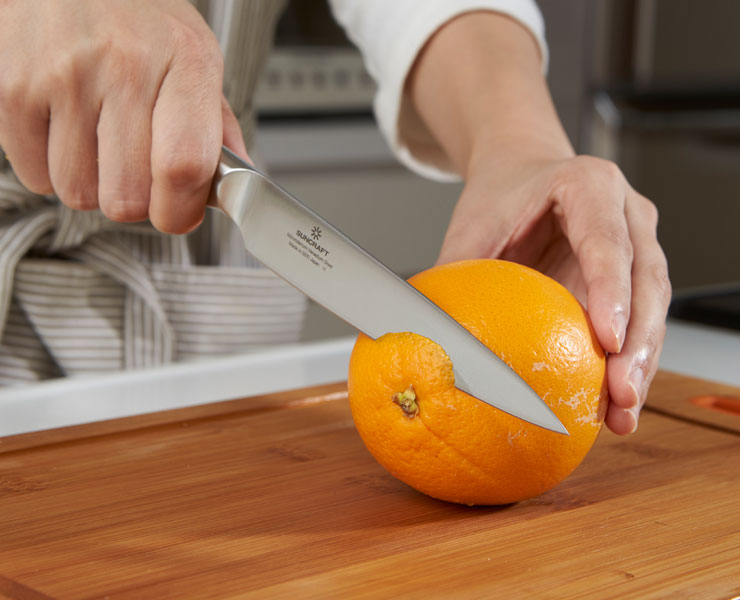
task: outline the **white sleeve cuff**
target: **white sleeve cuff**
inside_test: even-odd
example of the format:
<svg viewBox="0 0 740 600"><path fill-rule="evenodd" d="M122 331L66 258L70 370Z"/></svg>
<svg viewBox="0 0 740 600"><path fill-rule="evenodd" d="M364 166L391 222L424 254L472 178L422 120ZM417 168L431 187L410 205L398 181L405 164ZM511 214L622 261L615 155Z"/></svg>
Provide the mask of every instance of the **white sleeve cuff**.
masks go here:
<svg viewBox="0 0 740 600"><path fill-rule="evenodd" d="M538 43L542 59L543 72L547 71L548 51L544 35L544 21L534 0L386 0L331 0L334 15L347 31L348 35L363 53L368 71L377 80L378 88L374 103L375 114L382 132L397 158L411 170L425 177L442 181L454 181L460 179L446 154L423 122L404 92L407 76L423 46L440 27L455 17L467 12L482 10L489 10L507 15L527 28Z"/></svg>

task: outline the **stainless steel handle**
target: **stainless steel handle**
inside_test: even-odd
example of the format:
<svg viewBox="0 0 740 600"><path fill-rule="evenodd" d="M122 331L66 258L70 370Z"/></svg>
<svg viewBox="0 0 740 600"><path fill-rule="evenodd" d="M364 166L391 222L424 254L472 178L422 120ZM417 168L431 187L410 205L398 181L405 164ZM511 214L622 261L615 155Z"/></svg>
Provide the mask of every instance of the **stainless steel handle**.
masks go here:
<svg viewBox="0 0 740 600"><path fill-rule="evenodd" d="M228 196L222 188L222 187L227 180L236 178L243 179L250 178L253 174L264 178L264 175L251 165L242 159L223 145L221 152L217 169L214 176L208 200L208 205L215 208L219 208L228 214L233 217L230 211L231 207Z"/></svg>

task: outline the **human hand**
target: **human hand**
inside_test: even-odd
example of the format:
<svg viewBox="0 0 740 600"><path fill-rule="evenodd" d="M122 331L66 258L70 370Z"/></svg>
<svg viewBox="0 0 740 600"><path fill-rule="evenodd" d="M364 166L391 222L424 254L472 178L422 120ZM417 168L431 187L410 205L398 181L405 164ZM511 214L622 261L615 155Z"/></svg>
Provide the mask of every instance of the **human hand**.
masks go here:
<svg viewBox="0 0 740 600"><path fill-rule="evenodd" d="M74 3L51 0L5 0L0 7L0 143L21 182L38 194L56 193L67 207L85 210L98 208L112 220L124 222L148 219L163 232L184 233L196 227L202 219L222 144L247 157L239 125L222 94L223 59L216 39L196 10L185 0L80 0Z"/></svg>
<svg viewBox="0 0 740 600"><path fill-rule="evenodd" d="M453 214L440 254L439 262L478 257L500 258L528 265L554 278L571 290L587 308L599 342L608 353L607 374L610 399L606 417L606 425L618 435L634 431L649 386L656 372L665 332L665 320L671 293L666 260L656 238L657 210L651 202L633 190L617 167L608 161L584 156L553 160L512 160L492 170L484 157L472 158L466 186Z"/></svg>
<svg viewBox="0 0 740 600"><path fill-rule="evenodd" d="M455 168L468 181L450 222L440 255L439 262L482 257L501 258L527 264L565 284L587 308L599 342L607 352L607 374L610 399L606 417L607 426L618 435L633 432L650 383L656 371L665 332L665 319L671 292L665 257L656 239L657 211L651 202L633 190L615 164L592 157L576 156L555 111L542 71L541 54L532 34L513 19L491 11L465 13L438 30L422 51L407 82L407 91L419 114Z"/></svg>

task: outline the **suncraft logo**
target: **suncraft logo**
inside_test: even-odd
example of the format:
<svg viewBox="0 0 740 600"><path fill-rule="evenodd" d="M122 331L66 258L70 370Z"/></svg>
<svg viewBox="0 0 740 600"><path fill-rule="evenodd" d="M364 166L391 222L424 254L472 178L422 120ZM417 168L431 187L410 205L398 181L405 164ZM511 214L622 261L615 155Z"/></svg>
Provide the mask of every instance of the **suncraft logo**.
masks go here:
<svg viewBox="0 0 740 600"><path fill-rule="evenodd" d="M296 230L296 236L300 239L307 243L307 244L326 257L329 253L328 249L319 244L317 240L321 238L322 232L318 226L314 226L311 231L311 235L307 235L300 230Z"/></svg>

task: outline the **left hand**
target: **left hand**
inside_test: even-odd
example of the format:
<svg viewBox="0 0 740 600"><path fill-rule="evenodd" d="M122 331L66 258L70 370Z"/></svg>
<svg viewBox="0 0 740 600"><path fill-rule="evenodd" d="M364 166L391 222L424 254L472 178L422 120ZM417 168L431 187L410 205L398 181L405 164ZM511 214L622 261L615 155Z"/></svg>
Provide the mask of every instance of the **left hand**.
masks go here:
<svg viewBox="0 0 740 600"><path fill-rule="evenodd" d="M656 372L665 333L665 320L671 293L666 260L656 237L657 211L654 205L630 186L618 168L611 162L587 156L553 159L510 159L506 165L491 170L484 155L479 160L474 156L469 164L467 183L452 217L440 254L439 263L474 257L500 258L528 265L552 277L571 290L587 309L599 341L607 354L607 373L610 399L606 419L607 427L619 435L633 432L650 383Z"/></svg>

